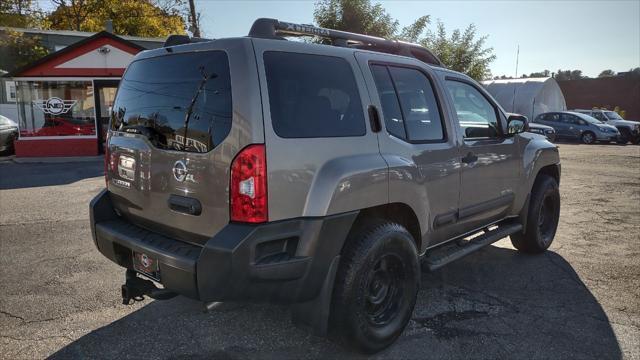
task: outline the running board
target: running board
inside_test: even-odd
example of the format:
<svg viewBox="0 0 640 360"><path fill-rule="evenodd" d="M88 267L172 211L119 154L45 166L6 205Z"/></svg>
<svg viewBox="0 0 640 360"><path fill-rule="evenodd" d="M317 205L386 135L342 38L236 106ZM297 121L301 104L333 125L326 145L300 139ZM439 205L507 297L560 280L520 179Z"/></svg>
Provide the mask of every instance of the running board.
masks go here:
<svg viewBox="0 0 640 360"><path fill-rule="evenodd" d="M440 247L437 247L427 252L422 261L422 266L423 270L434 271L449 263L459 259L501 239L522 230L523 226L519 223L506 223L486 229L484 233L465 241L467 237L454 240Z"/></svg>

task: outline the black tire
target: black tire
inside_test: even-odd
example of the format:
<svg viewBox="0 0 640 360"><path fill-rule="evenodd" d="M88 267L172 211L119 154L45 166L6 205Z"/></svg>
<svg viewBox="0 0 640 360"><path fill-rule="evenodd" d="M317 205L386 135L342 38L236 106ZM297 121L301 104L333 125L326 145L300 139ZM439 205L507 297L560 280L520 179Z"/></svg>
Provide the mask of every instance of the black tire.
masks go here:
<svg viewBox="0 0 640 360"><path fill-rule="evenodd" d="M392 344L401 334L411 317L416 301L421 275L417 251L412 237L406 229L400 225L392 222L376 221L370 225L361 227L350 236L343 250L336 278L333 294L331 316L331 336L348 347L369 354L383 350Z"/></svg>
<svg viewBox="0 0 640 360"><path fill-rule="evenodd" d="M593 144L595 143L597 138L596 137L594 133L590 131L585 131L581 136L581 142L585 144Z"/></svg>
<svg viewBox="0 0 640 360"><path fill-rule="evenodd" d="M619 145L620 144L627 144L631 138L632 137L628 130L625 128L621 129L619 129L620 133L620 136L617 141Z"/></svg>
<svg viewBox="0 0 640 360"><path fill-rule="evenodd" d="M639 135L635 137L631 140L632 144L637 145L639 145L640 143L640 135Z"/></svg>
<svg viewBox="0 0 640 360"><path fill-rule="evenodd" d="M558 184L554 178L547 175L541 174L536 179L532 190L527 217L526 231L524 234L519 232L510 236L513 246L520 251L528 253L540 253L545 251L551 244L553 240L558 226L560 210L560 197Z"/></svg>

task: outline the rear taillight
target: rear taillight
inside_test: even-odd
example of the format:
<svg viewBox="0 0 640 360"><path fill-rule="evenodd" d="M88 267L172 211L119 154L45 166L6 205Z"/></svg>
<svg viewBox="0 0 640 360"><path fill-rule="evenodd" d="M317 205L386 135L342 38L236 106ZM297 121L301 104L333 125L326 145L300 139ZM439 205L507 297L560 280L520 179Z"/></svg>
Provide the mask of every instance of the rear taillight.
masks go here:
<svg viewBox="0 0 640 360"><path fill-rule="evenodd" d="M230 216L232 221L255 223L267 222L268 218L267 187L267 176L265 146L262 144L248 145L234 159L231 166L230 197Z"/></svg>
<svg viewBox="0 0 640 360"><path fill-rule="evenodd" d="M108 173L110 161L109 139L109 132L107 132L105 143L104 154L104 169L105 185L108 189L109 180L109 177Z"/></svg>
<svg viewBox="0 0 640 360"><path fill-rule="evenodd" d="M104 150L104 175L107 188L109 183L109 171L113 172L116 170L117 160L116 156L111 153L109 145L110 136L110 132L107 132Z"/></svg>

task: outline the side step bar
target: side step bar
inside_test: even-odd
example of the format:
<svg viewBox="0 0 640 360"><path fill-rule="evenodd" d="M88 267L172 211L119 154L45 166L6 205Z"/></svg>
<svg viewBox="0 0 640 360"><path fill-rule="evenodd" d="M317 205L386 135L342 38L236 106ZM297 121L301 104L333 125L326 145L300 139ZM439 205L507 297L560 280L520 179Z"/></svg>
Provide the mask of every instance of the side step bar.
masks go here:
<svg viewBox="0 0 640 360"><path fill-rule="evenodd" d="M422 266L423 270L434 271L449 263L459 259L501 239L522 230L523 226L519 223L505 223L498 224L496 228L490 230L486 229L483 233L469 240L464 240L466 237L455 240L441 246L428 251L422 261Z"/></svg>

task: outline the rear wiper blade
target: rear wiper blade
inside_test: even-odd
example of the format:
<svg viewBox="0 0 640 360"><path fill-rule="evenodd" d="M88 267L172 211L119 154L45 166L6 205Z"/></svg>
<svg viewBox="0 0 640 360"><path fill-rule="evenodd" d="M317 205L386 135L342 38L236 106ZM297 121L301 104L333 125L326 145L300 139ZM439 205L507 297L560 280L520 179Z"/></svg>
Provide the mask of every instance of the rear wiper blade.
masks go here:
<svg viewBox="0 0 640 360"><path fill-rule="evenodd" d="M205 71L203 66L200 66L199 68L202 78L199 84L198 88L196 92L192 98L185 115L184 128L185 128L184 133L183 145L185 149L186 146L189 122L196 102L199 96L208 80L212 79L217 77L217 74L213 73L211 75L207 75Z"/></svg>

